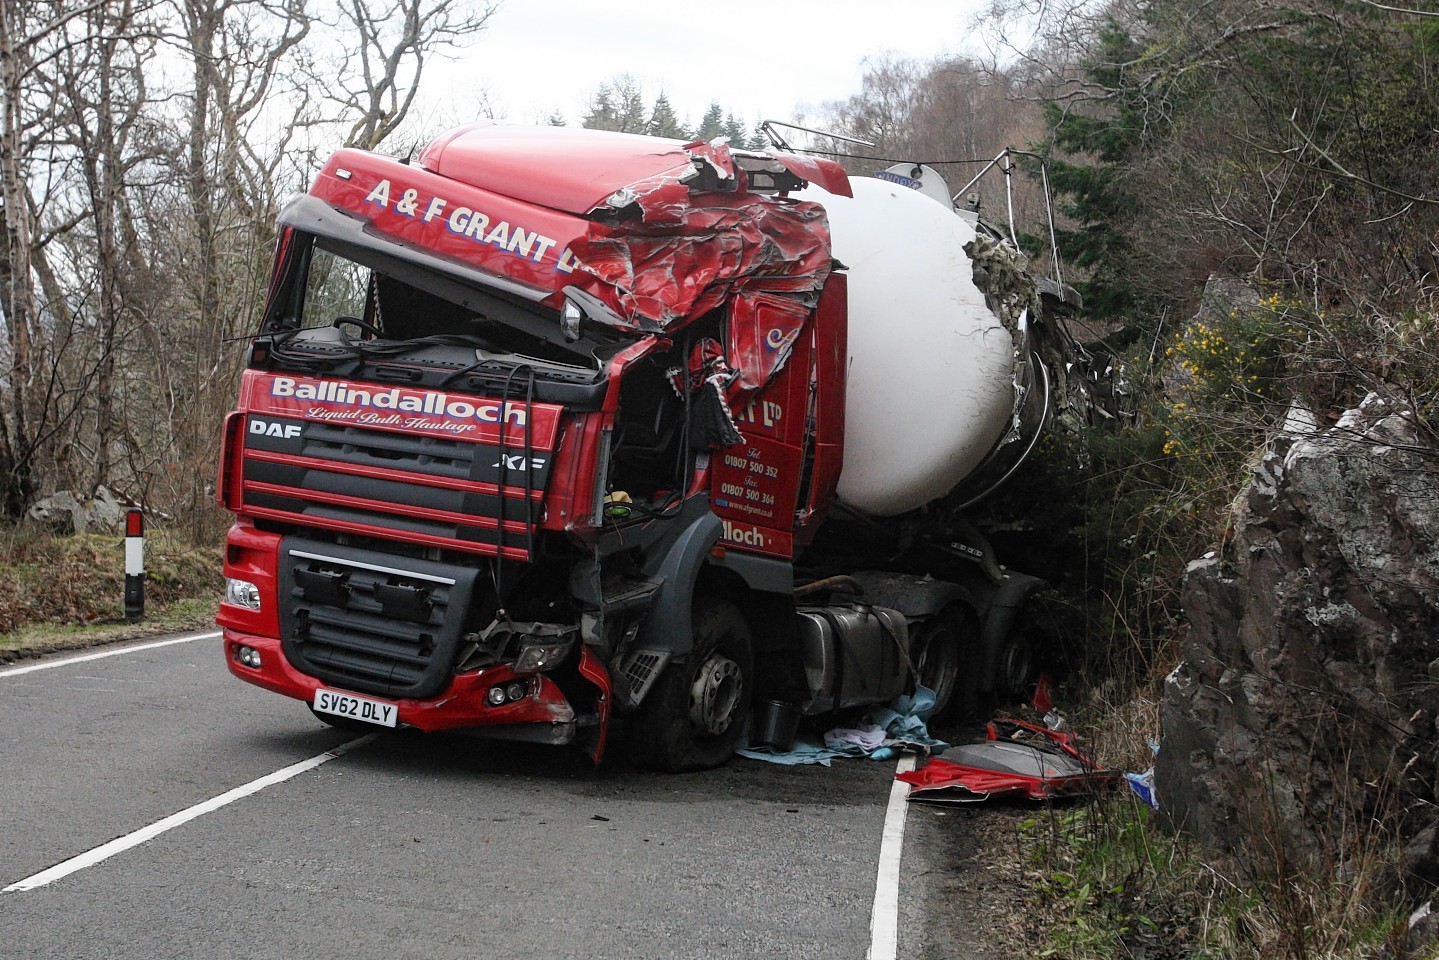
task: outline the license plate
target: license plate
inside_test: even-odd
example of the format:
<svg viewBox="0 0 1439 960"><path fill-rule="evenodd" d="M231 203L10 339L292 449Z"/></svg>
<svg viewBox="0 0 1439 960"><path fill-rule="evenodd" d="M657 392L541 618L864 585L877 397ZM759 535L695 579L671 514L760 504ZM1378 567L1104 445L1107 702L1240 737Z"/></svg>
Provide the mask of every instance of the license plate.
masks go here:
<svg viewBox="0 0 1439 960"><path fill-rule="evenodd" d="M325 689L316 690L313 707L318 712L349 718L391 728L396 727L398 710L395 704Z"/></svg>

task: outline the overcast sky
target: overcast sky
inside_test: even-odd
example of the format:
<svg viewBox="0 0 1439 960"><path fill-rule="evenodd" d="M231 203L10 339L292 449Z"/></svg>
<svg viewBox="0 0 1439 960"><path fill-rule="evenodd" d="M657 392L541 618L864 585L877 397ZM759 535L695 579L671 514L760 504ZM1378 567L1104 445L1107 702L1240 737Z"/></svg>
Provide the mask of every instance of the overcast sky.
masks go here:
<svg viewBox="0 0 1439 960"><path fill-rule="evenodd" d="M683 121L696 124L711 101L717 101L749 127L761 119L791 120L796 109L844 99L859 91L864 60L890 54L927 60L945 53L980 53L970 25L983 0L906 0L890 3L856 0L744 0L724 3L672 0L504 0L482 37L454 64L432 61L422 82L423 98L458 121L472 118L482 91L496 109L517 122L543 121L555 110L577 123L591 94L601 82L626 73L641 81L647 104L663 89Z"/></svg>

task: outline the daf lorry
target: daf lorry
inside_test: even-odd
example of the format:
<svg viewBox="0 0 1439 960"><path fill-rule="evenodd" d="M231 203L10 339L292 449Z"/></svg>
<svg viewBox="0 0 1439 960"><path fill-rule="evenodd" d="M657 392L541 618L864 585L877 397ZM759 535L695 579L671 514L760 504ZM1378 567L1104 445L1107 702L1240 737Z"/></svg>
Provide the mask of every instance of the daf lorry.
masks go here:
<svg viewBox="0 0 1439 960"><path fill-rule="evenodd" d="M304 703L326 723L370 729L472 730L492 736L582 747L599 763L614 725L644 764L669 771L714 767L732 754L754 710L783 708L811 716L889 700L921 683L945 706L1021 689L1032 661L1015 616L1041 581L1001 568L962 511L1026 452L1054 404L1056 372L1039 345L1066 290L1028 278L1010 245L953 206L924 167L853 179L828 159L584 130L476 124L443 134L412 161L347 148L332 155L308 191L283 207L272 282L220 450L218 501L236 516L225 545L226 594L218 615L228 668L238 678Z"/></svg>

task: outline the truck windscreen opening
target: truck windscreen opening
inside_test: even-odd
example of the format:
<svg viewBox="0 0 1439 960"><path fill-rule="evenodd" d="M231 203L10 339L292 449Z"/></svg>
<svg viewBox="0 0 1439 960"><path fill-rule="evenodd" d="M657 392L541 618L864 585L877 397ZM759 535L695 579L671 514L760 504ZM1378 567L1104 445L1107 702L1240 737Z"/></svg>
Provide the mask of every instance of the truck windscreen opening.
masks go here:
<svg viewBox="0 0 1439 960"><path fill-rule="evenodd" d="M298 248L282 281L283 292L266 318L264 332L311 331L339 328L357 339L406 343L461 340L486 350L594 370L600 366L596 356L625 339L606 329L592 329L578 340L568 341L560 331L559 312L541 303L485 288L440 270L327 237L296 234Z"/></svg>

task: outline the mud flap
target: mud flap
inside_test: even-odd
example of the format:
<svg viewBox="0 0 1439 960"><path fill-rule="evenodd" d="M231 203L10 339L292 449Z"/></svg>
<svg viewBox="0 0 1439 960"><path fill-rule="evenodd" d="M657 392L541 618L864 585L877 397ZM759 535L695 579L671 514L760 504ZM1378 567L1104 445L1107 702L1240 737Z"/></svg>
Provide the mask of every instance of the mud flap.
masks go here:
<svg viewBox="0 0 1439 960"><path fill-rule="evenodd" d="M596 766L602 762L606 743L612 699L612 687L609 674L602 661L585 646L581 646L578 672L585 679L598 688L595 703L597 721L593 727L582 728L577 737L578 745L588 754Z"/></svg>

